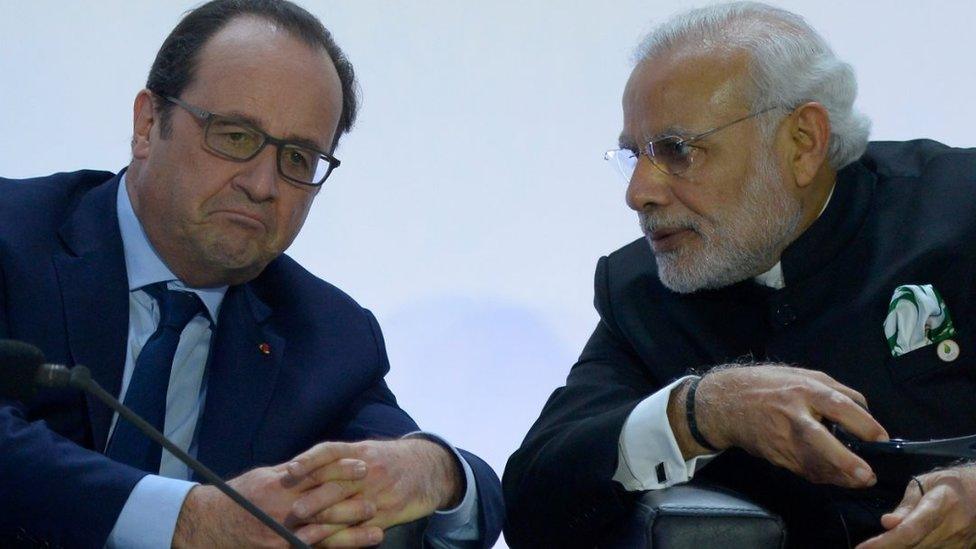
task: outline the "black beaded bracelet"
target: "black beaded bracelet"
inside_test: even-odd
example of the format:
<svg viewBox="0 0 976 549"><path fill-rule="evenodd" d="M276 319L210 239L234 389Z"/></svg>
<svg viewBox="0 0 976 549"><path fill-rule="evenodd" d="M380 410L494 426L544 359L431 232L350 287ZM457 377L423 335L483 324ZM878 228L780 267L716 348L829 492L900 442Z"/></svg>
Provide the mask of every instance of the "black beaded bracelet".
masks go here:
<svg viewBox="0 0 976 549"><path fill-rule="evenodd" d="M695 397L698 385L702 378L696 376L689 385L686 397L686 418L689 430L695 441L701 446L715 453L720 451L708 442L698 428L695 416Z"/></svg>

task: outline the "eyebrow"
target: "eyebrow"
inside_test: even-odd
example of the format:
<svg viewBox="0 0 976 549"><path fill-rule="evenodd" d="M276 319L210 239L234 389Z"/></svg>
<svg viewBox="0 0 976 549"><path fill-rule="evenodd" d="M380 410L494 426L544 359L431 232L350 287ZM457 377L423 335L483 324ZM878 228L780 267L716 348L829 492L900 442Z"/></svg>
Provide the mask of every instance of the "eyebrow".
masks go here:
<svg viewBox="0 0 976 549"><path fill-rule="evenodd" d="M658 140L663 138L675 136L684 139L697 135L700 133L678 125L672 125L659 132L652 135L647 139L647 143ZM622 149L637 150L636 142L628 136L621 134L618 138L618 147Z"/></svg>
<svg viewBox="0 0 976 549"><path fill-rule="evenodd" d="M293 134L288 134L281 137L283 141L313 150L319 153L323 153L327 151L317 142L310 138ZM214 114L241 121L246 123L265 133L271 135L264 129L265 127L260 120L250 115L237 111L228 111L230 112L214 113Z"/></svg>
<svg viewBox="0 0 976 549"><path fill-rule="evenodd" d="M700 133L678 125L673 125L666 128L663 131L651 136L650 142L651 141L674 136L684 139L696 135Z"/></svg>

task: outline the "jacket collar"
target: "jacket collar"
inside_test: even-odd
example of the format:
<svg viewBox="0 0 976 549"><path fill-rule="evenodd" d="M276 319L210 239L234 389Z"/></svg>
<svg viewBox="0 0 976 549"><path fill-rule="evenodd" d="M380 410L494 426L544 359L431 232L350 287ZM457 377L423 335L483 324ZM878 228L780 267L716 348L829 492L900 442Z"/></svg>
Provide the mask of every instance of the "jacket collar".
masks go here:
<svg viewBox="0 0 976 549"><path fill-rule="evenodd" d="M859 231L870 209L877 177L861 162L857 161L838 172L837 179L831 199L826 209L812 225L784 250L781 259L787 289L803 283L821 271L844 250Z"/></svg>
<svg viewBox="0 0 976 549"><path fill-rule="evenodd" d="M115 176L85 194L59 233L64 249L53 257L61 291L70 358L73 364L83 364L91 370L93 379L114 396L119 393L126 354L128 323L127 280L121 238L117 221L116 200L119 176ZM113 411L94 398L86 395L94 447L100 449L104 447ZM97 319L93 315L96 310L100 313Z"/></svg>

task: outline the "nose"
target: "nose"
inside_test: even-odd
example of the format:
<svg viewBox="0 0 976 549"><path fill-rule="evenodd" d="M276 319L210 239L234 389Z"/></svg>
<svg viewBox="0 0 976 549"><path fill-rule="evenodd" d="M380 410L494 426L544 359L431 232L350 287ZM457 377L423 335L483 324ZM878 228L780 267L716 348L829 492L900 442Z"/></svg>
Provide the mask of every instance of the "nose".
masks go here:
<svg viewBox="0 0 976 549"><path fill-rule="evenodd" d="M257 203L274 200L278 197L280 184L277 165L277 157L278 151L276 147L269 144L254 158L243 164L244 169L234 180L234 185L247 195L250 200Z"/></svg>
<svg viewBox="0 0 976 549"><path fill-rule="evenodd" d="M671 177L655 167L643 153L639 158L633 174L628 184L626 195L627 205L632 209L639 212L644 210L651 206L667 206L674 199L670 185Z"/></svg>

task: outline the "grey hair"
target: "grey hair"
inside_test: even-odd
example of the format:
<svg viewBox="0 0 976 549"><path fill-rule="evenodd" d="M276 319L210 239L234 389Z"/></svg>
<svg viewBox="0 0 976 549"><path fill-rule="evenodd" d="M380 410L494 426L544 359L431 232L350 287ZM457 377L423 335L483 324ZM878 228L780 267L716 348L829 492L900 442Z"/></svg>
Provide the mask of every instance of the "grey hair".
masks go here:
<svg viewBox="0 0 976 549"><path fill-rule="evenodd" d="M824 39L799 15L757 2L734 2L691 10L675 16L648 34L638 46L635 57L636 63L682 48L700 48L704 50L747 51L750 55L751 100L753 112L772 107L795 108L807 102L817 102L824 106L829 115L831 132L827 159L832 168L839 169L858 159L866 149L871 123L866 116L854 109L853 105L857 92L857 84L853 69L849 64L838 59ZM778 117L769 119L763 131L771 135L779 121Z"/></svg>

